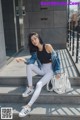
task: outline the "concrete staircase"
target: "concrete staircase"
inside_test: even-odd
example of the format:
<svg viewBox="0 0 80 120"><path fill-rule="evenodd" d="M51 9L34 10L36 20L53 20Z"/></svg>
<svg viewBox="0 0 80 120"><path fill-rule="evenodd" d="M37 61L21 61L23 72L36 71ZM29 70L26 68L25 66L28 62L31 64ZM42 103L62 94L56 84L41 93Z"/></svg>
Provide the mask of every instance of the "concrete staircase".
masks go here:
<svg viewBox="0 0 80 120"><path fill-rule="evenodd" d="M48 92L46 91L46 87L44 87L39 97L36 102L33 106L32 111L29 116L24 117L22 120L28 120L28 119L32 120L37 118L38 119L42 119L61 120L61 119L66 120L80 120L80 78L71 78L70 80L73 87L73 91L65 94L59 95L54 92ZM22 86L28 83L26 83L26 79L25 77L23 78L18 77L16 78L11 77L3 78L0 77L0 84L1 82L0 91L0 106L3 107L12 107L14 109L13 120L19 120L18 113L21 109L21 107L27 103L30 100L31 96L30 96L27 98L22 98L22 94L25 90L25 86ZM34 80L34 87L35 85L35 84L40 77L39 76L35 76L33 82Z"/></svg>
<svg viewBox="0 0 80 120"><path fill-rule="evenodd" d="M76 69L72 62L70 60L70 59L67 60L66 55L67 53L67 57L68 55L66 49L65 51L60 51L60 58L62 67L64 71L67 71L69 78L71 82L72 88L73 86L73 91L65 94L59 95L54 92L47 92L46 90L46 86L44 86L39 97L35 103L32 107L32 111L31 111L30 115L27 116L23 118L19 118L18 114L21 109L22 106L26 104L27 104L31 97L32 96L26 97L28 98L24 98L23 99L22 94L25 90L26 89L27 81L25 76L0 76L0 106L3 107L12 107L13 109L13 120L36 120L34 119L41 120L47 120L45 119L54 120L80 120L80 79L76 71ZM40 76L35 75L34 77L33 75L33 83L35 87L37 81L42 77ZM66 54L64 53L66 52ZM70 69L70 73L69 71ZM72 73L71 71L72 69ZM70 64L71 62L71 65Z"/></svg>

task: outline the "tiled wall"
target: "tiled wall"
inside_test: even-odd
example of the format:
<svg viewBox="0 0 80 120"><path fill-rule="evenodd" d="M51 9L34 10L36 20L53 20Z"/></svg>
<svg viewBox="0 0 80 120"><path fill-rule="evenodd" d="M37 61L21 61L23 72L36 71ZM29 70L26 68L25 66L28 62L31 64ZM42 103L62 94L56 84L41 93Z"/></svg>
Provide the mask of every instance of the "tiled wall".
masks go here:
<svg viewBox="0 0 80 120"><path fill-rule="evenodd" d="M39 33L41 36L44 42L53 44L55 48L65 48L66 46L66 32L67 16L67 6L48 6L42 7L40 6L40 2L43 1L43 0L24 0L23 3L24 1L24 5L26 8L26 15L24 17L24 24L25 28L24 26L25 36L25 48L27 48L27 36L29 33L34 31ZM56 2L59 1L60 3L60 0L56 0ZM45 1L51 1L49 0L44 0ZM68 0L64 0L65 2Z"/></svg>

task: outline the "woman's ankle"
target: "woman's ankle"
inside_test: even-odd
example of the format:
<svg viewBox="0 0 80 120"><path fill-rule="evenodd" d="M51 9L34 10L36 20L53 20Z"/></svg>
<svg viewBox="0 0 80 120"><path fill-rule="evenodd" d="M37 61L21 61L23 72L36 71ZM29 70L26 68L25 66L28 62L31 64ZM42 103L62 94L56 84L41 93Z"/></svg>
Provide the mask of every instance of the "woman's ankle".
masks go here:
<svg viewBox="0 0 80 120"><path fill-rule="evenodd" d="M28 107L31 108L31 106L27 104Z"/></svg>
<svg viewBox="0 0 80 120"><path fill-rule="evenodd" d="M31 106L27 104L28 105L22 106L26 108L27 107L31 108Z"/></svg>
<svg viewBox="0 0 80 120"><path fill-rule="evenodd" d="M33 89L33 86L29 86L30 89Z"/></svg>

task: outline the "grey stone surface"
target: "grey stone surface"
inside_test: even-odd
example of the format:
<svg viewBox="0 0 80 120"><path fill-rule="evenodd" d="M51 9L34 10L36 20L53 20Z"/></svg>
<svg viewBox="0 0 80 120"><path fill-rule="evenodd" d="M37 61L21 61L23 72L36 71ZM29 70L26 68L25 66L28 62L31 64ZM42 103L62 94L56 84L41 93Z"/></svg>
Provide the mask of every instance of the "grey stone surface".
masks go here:
<svg viewBox="0 0 80 120"><path fill-rule="evenodd" d="M30 2L32 2L32 12L35 11L40 11L40 1L42 0L36 0L38 1L35 0Z"/></svg>
<svg viewBox="0 0 80 120"><path fill-rule="evenodd" d="M54 44L65 44L66 42L66 30L63 26L62 28L58 27L60 28L47 29L41 30L43 40L48 43L50 43L54 45ZM54 46L54 47L55 47L56 46Z"/></svg>
<svg viewBox="0 0 80 120"><path fill-rule="evenodd" d="M49 92L47 92L45 87L44 87L41 92L38 98L35 103L42 104L42 103L49 104L69 104L67 103L72 104L80 104L80 88L78 87L73 87L73 90L70 92L63 94L60 95L54 92L55 91ZM5 102L9 102L7 103L11 102L12 104L12 102L16 103L18 100L19 104L20 102L23 103L28 103L31 98L31 96L24 98L22 97L22 93L25 91L26 87L18 86L20 87L9 86L11 87L7 86L8 87L4 86L2 87L1 85L0 90L0 103ZM75 100L74 98L75 96ZM48 99L49 98L51 99Z"/></svg>
<svg viewBox="0 0 80 120"><path fill-rule="evenodd" d="M24 28L24 29L27 28L29 28L29 13L27 11L26 14L24 17L24 25L25 23ZM24 31L25 33L25 30Z"/></svg>
<svg viewBox="0 0 80 120"><path fill-rule="evenodd" d="M67 12L68 11L54 11L54 27L64 27L64 28L68 26L66 26L67 24L67 14L66 16ZM63 18L63 16L64 16L64 17Z"/></svg>
<svg viewBox="0 0 80 120"><path fill-rule="evenodd" d="M52 115L61 116L59 115L64 116L70 115L68 116L72 115L73 117L75 114L79 116L80 114L79 110L80 112L79 106L75 105L69 105L71 104L65 105L67 104L58 105L57 107L57 104L52 104L54 105L50 104L46 105L47 104L40 104L42 105L35 104L32 109L32 110L31 114L35 114L36 112L36 115L40 115L38 114L42 115L40 114L45 115L43 114L48 115ZM9 104L3 103L5 104L0 103L0 106L3 107L12 107L14 111L14 113L18 113L19 112L21 108L20 107L24 104L21 103L17 105L18 104L12 103L13 104L7 103ZM69 114L68 112L69 110Z"/></svg>
<svg viewBox="0 0 80 120"><path fill-rule="evenodd" d="M46 119L54 120L52 119L57 120L55 119L59 120L63 119L64 120L73 120L71 119L75 120L79 120L80 115L80 111L79 106L75 105L69 105L71 104L65 105L66 104L62 105L58 105L58 107L56 103L56 105L52 104L54 105L50 104L46 105L47 104L40 104L42 105L35 104L32 109L31 113L27 116L23 118L19 118L18 114L21 109L21 106L25 104L20 104L22 103L18 104L12 103L13 104L8 103L8 104L6 103L2 104L1 102L0 105L2 107L12 107L13 111L13 120L21 120L19 119L24 120L26 120L31 119L29 120L34 120L35 118L39 120L46 120L44 119L48 120Z"/></svg>
<svg viewBox="0 0 80 120"><path fill-rule="evenodd" d="M53 18L54 12L52 11L43 11L39 12L33 12L29 13L29 18L30 22L29 20L30 24L29 22L30 25L30 28L53 28L53 22L54 22ZM50 18L50 16L51 16L51 17ZM27 17L27 19L28 19L28 18Z"/></svg>
<svg viewBox="0 0 80 120"><path fill-rule="evenodd" d="M26 86L27 84L27 76L23 77L25 76L16 76L12 75L14 76L0 76L0 85L7 86L5 85L11 86L9 85L14 86ZM72 86L80 86L80 78L79 77L75 77L73 78L69 78L70 81ZM33 82L34 80L33 85L35 86L37 82L41 79L42 76L33 75Z"/></svg>
<svg viewBox="0 0 80 120"><path fill-rule="evenodd" d="M54 26L54 11L46 11L45 14L45 18L46 18L48 19L44 21L45 27L45 28L49 28L47 29L55 27ZM50 18L50 16L51 16L51 17Z"/></svg>
<svg viewBox="0 0 80 120"><path fill-rule="evenodd" d="M45 28L45 23L44 25L45 21L40 19L45 18L45 12L43 11L40 12L33 12L29 13L29 22L30 28Z"/></svg>
<svg viewBox="0 0 80 120"><path fill-rule="evenodd" d="M67 48L66 47L66 38L67 40L66 33L67 17L67 6L39 6L39 2L41 2L40 0L36 1L32 1L30 6L30 1L26 1L26 0L23 2L25 3L29 2L28 3L29 10L31 7L31 10L26 11L26 15L25 18L28 19L28 22L25 21L24 24L26 26L25 28L27 28L28 26L25 24L29 23L29 27L28 30L32 29L33 31L35 30L36 32L38 28L39 29L41 30L40 35L42 36L43 40L48 43L49 42L53 44L53 40L51 39L55 39L55 43L54 43L57 49ZM58 31L57 34L58 35L54 34L53 35L53 30L56 34L56 32L57 31L60 29L61 29L60 32L62 31L61 35ZM44 2L50 2L49 0L45 0ZM61 2L57 0L56 2ZM27 9L27 5L26 3L26 7ZM26 37L26 33L25 31L25 35ZM66 2L66 1L67 0L63 1ZM52 34L52 35L50 34L51 32ZM47 20L44 19L46 18ZM65 40L62 39L64 38ZM26 30L28 29L24 29ZM44 20L41 20L42 19ZM65 30L62 30L63 29ZM45 36L47 37L44 37Z"/></svg>

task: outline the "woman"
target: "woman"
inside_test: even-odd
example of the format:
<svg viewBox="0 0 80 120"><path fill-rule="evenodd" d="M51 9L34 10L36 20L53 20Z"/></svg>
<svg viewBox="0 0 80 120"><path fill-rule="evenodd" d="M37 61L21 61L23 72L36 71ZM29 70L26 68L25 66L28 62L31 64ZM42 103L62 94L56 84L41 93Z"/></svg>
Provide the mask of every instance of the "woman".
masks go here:
<svg viewBox="0 0 80 120"><path fill-rule="evenodd" d="M27 90L21 95L24 97L26 97L30 95L34 92L34 93L31 99L28 104L24 106L22 110L20 111L19 116L22 117L23 117L29 114L31 110L31 108L33 104L36 100L40 94L42 87L48 83L51 79L54 74L54 73L52 69L52 62L51 55L53 51L53 47L49 44L43 44L43 42L40 37L37 33L30 33L29 36L29 49L33 48L32 47L36 49L36 60L38 61L38 65L32 64L28 64L27 67L27 73L28 85ZM32 81L32 71L39 75L42 75L43 76L36 85L35 93L34 91ZM16 60L19 62L20 61L25 61L25 60L17 58ZM57 74L57 78L59 78L60 74ZM35 62L35 59L34 60Z"/></svg>

